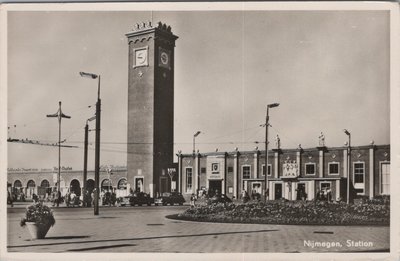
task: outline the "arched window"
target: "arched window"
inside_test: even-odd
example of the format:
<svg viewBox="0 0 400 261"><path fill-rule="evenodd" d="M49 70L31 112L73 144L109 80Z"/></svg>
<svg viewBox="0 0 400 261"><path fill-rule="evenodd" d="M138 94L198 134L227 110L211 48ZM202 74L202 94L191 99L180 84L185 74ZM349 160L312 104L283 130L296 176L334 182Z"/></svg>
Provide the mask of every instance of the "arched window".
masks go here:
<svg viewBox="0 0 400 261"><path fill-rule="evenodd" d="M101 190L105 190L107 191L112 189L112 185L110 180L108 179L104 179L101 184Z"/></svg>
<svg viewBox="0 0 400 261"><path fill-rule="evenodd" d="M126 190L127 188L127 180L124 178L123 177L120 181L119 179L118 186L117 188L119 189Z"/></svg>
<svg viewBox="0 0 400 261"><path fill-rule="evenodd" d="M44 179L41 183L41 187L46 187L44 188L50 187L49 181L45 179L45 181Z"/></svg>
<svg viewBox="0 0 400 261"><path fill-rule="evenodd" d="M33 180L29 180L27 184L27 187L35 187L36 185L34 181Z"/></svg>
<svg viewBox="0 0 400 261"><path fill-rule="evenodd" d="M14 187L17 188L21 188L22 186L22 184L20 180L16 180L14 183Z"/></svg>
<svg viewBox="0 0 400 261"><path fill-rule="evenodd" d="M80 183L77 179L73 179L70 184L70 192L72 192L72 191L78 196L82 195L81 194L81 190Z"/></svg>

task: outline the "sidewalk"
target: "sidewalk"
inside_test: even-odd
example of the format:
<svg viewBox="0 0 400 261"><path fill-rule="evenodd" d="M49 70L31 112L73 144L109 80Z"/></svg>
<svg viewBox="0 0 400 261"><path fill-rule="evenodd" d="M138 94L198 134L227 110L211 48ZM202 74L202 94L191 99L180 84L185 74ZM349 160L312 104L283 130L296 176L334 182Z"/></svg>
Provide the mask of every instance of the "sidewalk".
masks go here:
<svg viewBox="0 0 400 261"><path fill-rule="evenodd" d="M362 252L367 251L380 252L389 250L389 227L335 226L301 226L279 225L207 223L179 221L168 219L164 216L182 212L187 206L146 207L106 207L100 208L100 215L94 217L92 208L54 208L56 223L50 230L45 239L32 241L26 228L20 227L19 223L24 211L17 208L8 214L8 251L13 252L153 252L204 253L273 252ZM348 246L348 240L359 245ZM363 241L370 246L362 245ZM341 244L335 246L331 243ZM324 247L320 244L325 242Z"/></svg>

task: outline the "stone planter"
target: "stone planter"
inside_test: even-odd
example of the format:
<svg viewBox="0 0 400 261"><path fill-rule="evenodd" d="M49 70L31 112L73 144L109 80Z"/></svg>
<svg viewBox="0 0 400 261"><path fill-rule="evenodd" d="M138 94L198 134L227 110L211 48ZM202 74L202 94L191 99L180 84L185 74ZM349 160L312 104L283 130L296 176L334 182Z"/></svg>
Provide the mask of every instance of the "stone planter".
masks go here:
<svg viewBox="0 0 400 261"><path fill-rule="evenodd" d="M44 239L51 226L50 224L37 224L34 222L26 222L26 225L29 231L32 238L33 239Z"/></svg>

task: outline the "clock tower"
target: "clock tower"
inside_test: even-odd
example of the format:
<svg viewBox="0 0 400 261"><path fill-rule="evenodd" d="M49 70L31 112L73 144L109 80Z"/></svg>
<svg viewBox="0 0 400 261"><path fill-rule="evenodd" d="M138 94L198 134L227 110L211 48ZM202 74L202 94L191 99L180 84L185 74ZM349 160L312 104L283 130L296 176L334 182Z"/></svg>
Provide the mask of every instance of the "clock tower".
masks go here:
<svg viewBox="0 0 400 261"><path fill-rule="evenodd" d="M156 27L149 23L136 24L133 31L126 34L128 39L129 51L128 88L128 110L127 179L133 191L137 190L148 193L154 198L158 193L171 191L171 180L166 170L173 165L174 103L174 53L175 41L178 37L171 32L171 27L159 22Z"/></svg>

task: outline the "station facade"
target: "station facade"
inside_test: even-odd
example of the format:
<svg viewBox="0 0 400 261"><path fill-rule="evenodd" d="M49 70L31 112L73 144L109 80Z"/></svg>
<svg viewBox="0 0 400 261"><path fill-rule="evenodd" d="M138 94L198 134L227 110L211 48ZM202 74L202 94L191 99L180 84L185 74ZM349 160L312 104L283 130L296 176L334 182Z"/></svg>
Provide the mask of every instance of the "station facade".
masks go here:
<svg viewBox="0 0 400 261"><path fill-rule="evenodd" d="M31 199L33 194L34 194L44 197L51 195L51 191L56 191L57 187L57 180L58 170L50 169L8 169L8 188L10 192L12 191L17 198L20 198L23 193L26 199ZM106 168L101 168L100 173L100 182L101 190L105 191L112 190L120 197L128 195L131 188L132 188L128 182L127 184L127 172L125 167L115 168L110 172ZM61 193L63 196L68 192L74 191L79 197L82 193L83 189L83 170L73 170L70 168L61 169L60 176L60 185ZM94 171L87 171L87 190L91 193L95 186L94 177Z"/></svg>
<svg viewBox="0 0 400 261"><path fill-rule="evenodd" d="M294 149L276 149L268 152L268 198L272 200L284 198L290 200L296 200L303 196L308 200L313 200L320 193L326 194L329 190L332 200L347 199L347 179L350 178L350 197L361 195L372 198L378 195L388 195L390 191L390 145L372 145L352 147L348 158L348 147L320 147L304 149L300 148ZM193 193L198 194L207 193L212 196L216 190L229 197L239 198L245 190L249 195L258 193L264 196L266 191L265 180L265 151L241 151L237 150L230 152L224 152L185 154L178 154L179 191L187 198Z"/></svg>

